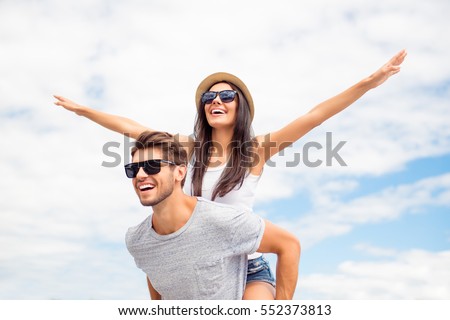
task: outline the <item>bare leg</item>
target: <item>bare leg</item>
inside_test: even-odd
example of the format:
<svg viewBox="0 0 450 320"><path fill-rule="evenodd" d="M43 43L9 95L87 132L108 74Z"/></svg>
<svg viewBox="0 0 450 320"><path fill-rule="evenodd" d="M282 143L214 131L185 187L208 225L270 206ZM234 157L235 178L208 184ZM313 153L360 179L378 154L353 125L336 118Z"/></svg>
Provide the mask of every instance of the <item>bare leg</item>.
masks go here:
<svg viewBox="0 0 450 320"><path fill-rule="evenodd" d="M243 300L274 300L275 298L275 289L273 286L266 282L255 282L257 281L246 284L246 286L245 291L243 296Z"/></svg>

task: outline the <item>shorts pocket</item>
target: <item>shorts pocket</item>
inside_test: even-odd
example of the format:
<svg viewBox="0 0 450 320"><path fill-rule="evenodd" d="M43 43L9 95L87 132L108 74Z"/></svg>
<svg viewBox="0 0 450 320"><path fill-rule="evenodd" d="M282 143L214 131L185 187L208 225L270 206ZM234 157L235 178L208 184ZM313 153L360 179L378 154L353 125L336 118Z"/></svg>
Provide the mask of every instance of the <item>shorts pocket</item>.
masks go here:
<svg viewBox="0 0 450 320"><path fill-rule="evenodd" d="M255 259L249 260L247 274L252 274L257 273L263 270L269 269L268 262L262 257L260 257Z"/></svg>

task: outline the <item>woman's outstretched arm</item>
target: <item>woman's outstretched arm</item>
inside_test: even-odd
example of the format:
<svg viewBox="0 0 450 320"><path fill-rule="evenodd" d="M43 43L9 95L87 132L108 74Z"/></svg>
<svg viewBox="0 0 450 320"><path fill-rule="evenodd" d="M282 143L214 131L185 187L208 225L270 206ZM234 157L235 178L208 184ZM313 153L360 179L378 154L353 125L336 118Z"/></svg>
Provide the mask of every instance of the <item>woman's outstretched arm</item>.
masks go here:
<svg viewBox="0 0 450 320"><path fill-rule="evenodd" d="M135 121L125 117L110 114L93 109L86 106L80 105L62 96L54 95L56 100L55 105L61 106L66 109L79 115L87 118L106 128L135 139L137 139L142 132L147 131L156 131L147 127L146 127ZM184 135L177 135L177 137L182 144L188 154L191 155L194 147L194 142L192 138Z"/></svg>
<svg viewBox="0 0 450 320"><path fill-rule="evenodd" d="M379 69L368 77L364 79L337 95L319 104L304 115L296 119L281 129L271 133L267 136L261 136L257 138L260 143L259 152L262 158L266 161L286 147L291 143L295 142L315 127L336 114L340 112L352 104L370 90L375 88L382 84L390 77L400 71L400 66L406 56L406 50L402 50L394 56L385 64ZM270 146L264 146L264 142L270 141Z"/></svg>
<svg viewBox="0 0 450 320"><path fill-rule="evenodd" d="M54 95L56 100L55 105L61 106L66 109L77 114L77 115L86 117L87 118L106 128L122 134L127 135L135 139L139 136L139 134L145 131L155 131L142 125L135 121L121 116L115 115L110 114L93 109L76 103L62 96Z"/></svg>

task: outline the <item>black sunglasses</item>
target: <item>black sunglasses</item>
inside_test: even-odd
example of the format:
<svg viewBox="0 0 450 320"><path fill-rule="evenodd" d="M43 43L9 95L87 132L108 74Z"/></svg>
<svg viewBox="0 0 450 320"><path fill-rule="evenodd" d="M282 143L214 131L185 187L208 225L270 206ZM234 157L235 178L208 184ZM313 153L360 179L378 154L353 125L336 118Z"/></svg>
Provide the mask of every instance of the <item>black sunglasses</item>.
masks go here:
<svg viewBox="0 0 450 320"><path fill-rule="evenodd" d="M160 159L151 159L153 160L149 160L141 162L132 163L125 165L125 171L128 178L134 178L136 177L138 173L140 168L142 167L145 173L149 175L153 175L159 173L161 170L161 163L166 163L172 165L176 165L176 163L168 160Z"/></svg>
<svg viewBox="0 0 450 320"><path fill-rule="evenodd" d="M237 92L238 91L230 90L224 90L219 92L213 91L208 91L203 93L201 97L201 99L202 103L207 104L211 104L218 94L222 102L226 103L231 102L235 99Z"/></svg>

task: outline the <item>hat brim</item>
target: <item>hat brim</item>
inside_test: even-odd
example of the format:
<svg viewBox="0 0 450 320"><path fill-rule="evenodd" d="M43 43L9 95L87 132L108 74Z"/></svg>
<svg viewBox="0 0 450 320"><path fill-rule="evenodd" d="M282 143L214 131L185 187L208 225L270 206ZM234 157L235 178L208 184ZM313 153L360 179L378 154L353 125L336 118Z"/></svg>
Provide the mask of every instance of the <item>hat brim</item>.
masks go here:
<svg viewBox="0 0 450 320"><path fill-rule="evenodd" d="M252 97L247 87L242 80L235 76L231 74L223 72L219 72L210 75L203 80L199 85L196 92L195 99L197 110L200 108L201 99L201 95L205 92L209 90L214 84L222 82L228 82L233 84L237 86L242 92L248 102L251 120L253 120L254 114L254 106Z"/></svg>

